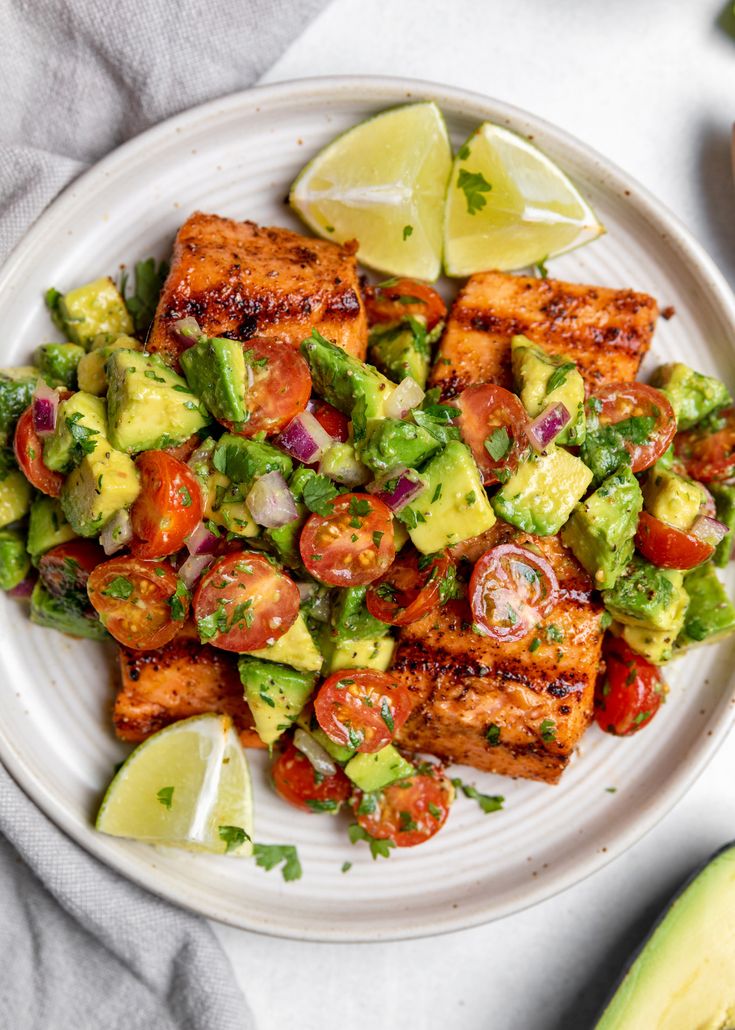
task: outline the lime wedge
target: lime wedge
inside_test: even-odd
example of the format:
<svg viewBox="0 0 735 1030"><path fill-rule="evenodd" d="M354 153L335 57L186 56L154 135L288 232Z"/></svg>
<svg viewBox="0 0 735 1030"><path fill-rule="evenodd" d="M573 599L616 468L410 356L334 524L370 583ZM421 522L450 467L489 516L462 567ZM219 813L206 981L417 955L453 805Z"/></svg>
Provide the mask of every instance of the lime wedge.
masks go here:
<svg viewBox="0 0 735 1030"><path fill-rule="evenodd" d="M451 276L463 276L490 269L509 270L523 268L590 242L605 231L590 207L567 177L551 160L520 136L490 123L483 123L459 150L453 166L446 202L444 257L446 273Z"/></svg>
<svg viewBox="0 0 735 1030"><path fill-rule="evenodd" d="M290 203L315 234L340 242L359 240L358 260L384 273L433 280L440 274L441 262L443 205L452 159L446 127L440 110L433 102L423 102L388 110L352 128L329 144L304 168L290 189Z"/></svg>
<svg viewBox="0 0 735 1030"><path fill-rule="evenodd" d="M246 757L230 718L226 716L202 715L178 722L151 736L132 752L111 782L98 813L96 828L107 834L201 851L242 856L251 855L253 826L251 781Z"/></svg>

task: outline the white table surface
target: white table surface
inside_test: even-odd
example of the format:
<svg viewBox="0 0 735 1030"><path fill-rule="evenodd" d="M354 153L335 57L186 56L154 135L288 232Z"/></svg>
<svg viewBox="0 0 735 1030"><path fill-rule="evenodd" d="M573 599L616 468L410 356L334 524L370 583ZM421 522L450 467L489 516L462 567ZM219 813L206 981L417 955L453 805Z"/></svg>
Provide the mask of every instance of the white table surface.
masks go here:
<svg viewBox="0 0 735 1030"><path fill-rule="evenodd" d="M396 0L336 0L270 71L267 82L325 74L389 74L430 79L475 90L528 109L572 132L631 173L673 209L711 253L731 282L735 284L735 198L729 156L730 127L735 117L735 42L717 24L724 0ZM620 967L669 894L697 863L735 834L735 746L730 741L680 804L637 845L597 874L552 900L494 924L440 938L370 945L319 945L279 940L215 925L255 1014L259 1030L346 1030L407 1026L414 1030L586 1030Z"/></svg>

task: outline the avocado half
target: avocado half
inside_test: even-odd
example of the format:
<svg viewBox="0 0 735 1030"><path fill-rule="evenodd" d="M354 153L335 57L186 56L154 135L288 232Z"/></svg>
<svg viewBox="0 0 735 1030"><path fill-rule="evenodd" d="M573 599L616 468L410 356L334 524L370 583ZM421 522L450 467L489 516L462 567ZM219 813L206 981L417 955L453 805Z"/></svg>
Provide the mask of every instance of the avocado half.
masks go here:
<svg viewBox="0 0 735 1030"><path fill-rule="evenodd" d="M635 957L599 1020L594 1030L729 1030L735 1026L735 841L723 847L697 871L671 902Z"/></svg>

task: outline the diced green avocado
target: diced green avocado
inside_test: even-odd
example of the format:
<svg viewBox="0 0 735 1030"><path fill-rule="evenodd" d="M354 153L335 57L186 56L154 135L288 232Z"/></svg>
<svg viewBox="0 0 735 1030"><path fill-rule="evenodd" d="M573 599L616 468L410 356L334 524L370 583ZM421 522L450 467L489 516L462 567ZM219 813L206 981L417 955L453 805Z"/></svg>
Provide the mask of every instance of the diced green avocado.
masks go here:
<svg viewBox="0 0 735 1030"><path fill-rule="evenodd" d="M419 316L410 318L394 324L378 324L369 331L369 355L373 365L383 372L397 384L410 375L423 389L426 385L431 359L432 346L439 337L444 327L444 322L439 323L429 334L426 329L425 319Z"/></svg>
<svg viewBox="0 0 735 1030"><path fill-rule="evenodd" d="M586 423L584 407L585 393L584 381L574 362L561 356L550 354L523 335L513 337L511 343L512 365L515 382L523 404L530 417L538 416L551 403L563 403L570 415L570 422L554 441L558 444L577 445L582 443L586 434Z"/></svg>
<svg viewBox="0 0 735 1030"><path fill-rule="evenodd" d="M726 567L730 561L735 541L735 487L726 484L710 483L708 488L715 501L717 519L727 526L729 531L716 547L714 562L718 567Z"/></svg>
<svg viewBox="0 0 735 1030"><path fill-rule="evenodd" d="M347 641L353 641L379 637L385 635L391 627L372 616L366 606L365 599L367 586L359 586L340 589L335 592L331 613L332 635L337 644Z"/></svg>
<svg viewBox="0 0 735 1030"><path fill-rule="evenodd" d="M386 418L371 422L367 430L367 435L360 449L360 457L363 463L375 472L379 473L388 472L401 466L417 469L441 448L440 442L425 429L412 422Z"/></svg>
<svg viewBox="0 0 735 1030"><path fill-rule="evenodd" d="M290 727L307 702L314 688L316 677L314 673L300 672L288 666L249 657L241 657L238 663L240 677L245 689L245 697L253 715L256 730L265 744L270 746Z"/></svg>
<svg viewBox="0 0 735 1030"><path fill-rule="evenodd" d="M77 288L65 294L59 302L58 307L67 334L72 341L86 347L99 333L132 334L134 330L133 322L122 296L111 278L105 277Z"/></svg>
<svg viewBox="0 0 735 1030"><path fill-rule="evenodd" d="M141 344L131 336L124 335L100 334L92 342L91 349L81 358L77 367L77 379L80 390L99 396L104 395L107 391L106 363L110 355L116 350L142 350Z"/></svg>
<svg viewBox="0 0 735 1030"><path fill-rule="evenodd" d="M355 640L343 640L337 643L328 651L326 672L330 674L344 669L357 668L367 668L382 671L387 671L391 663L396 645L395 639L386 635Z"/></svg>
<svg viewBox="0 0 735 1030"><path fill-rule="evenodd" d="M358 443L364 436L368 420L384 417L384 403L397 388L384 375L327 340L315 330L310 337L302 342L301 350L310 367L315 392L352 419L355 439Z"/></svg>
<svg viewBox="0 0 735 1030"><path fill-rule="evenodd" d="M594 485L598 485L621 467L630 466L630 457L624 445L622 437L615 430L613 426L593 426L588 422L586 437L581 446L579 454L580 458L593 474Z"/></svg>
<svg viewBox="0 0 735 1030"><path fill-rule="evenodd" d="M347 442L336 442L325 451L319 463L319 472L337 482L354 488L371 481L373 476L370 470L358 457L354 444Z"/></svg>
<svg viewBox="0 0 735 1030"><path fill-rule="evenodd" d="M290 523L280 527L269 528L264 531L264 535L272 544L280 560L290 568L298 568L302 564L299 546L300 535L309 513L303 504L297 502L298 517Z"/></svg>
<svg viewBox="0 0 735 1030"><path fill-rule="evenodd" d="M29 511L31 502L31 488L23 473L16 469L10 468L5 471L0 479L0 529L22 518Z"/></svg>
<svg viewBox="0 0 735 1030"><path fill-rule="evenodd" d="M685 590L681 590L678 596L678 605L672 617L670 628L663 630L655 630L639 626L625 625L620 625L620 634L632 649L652 663L657 665L664 664L675 657L675 642L683 626L689 603L689 597Z"/></svg>
<svg viewBox="0 0 735 1030"><path fill-rule="evenodd" d="M131 458L126 454L113 448L108 442L102 441L91 454L86 454L77 468L72 471L63 484L60 499L63 511L69 523L79 535L89 537L98 535L108 519L120 509L130 507L140 492L140 483L137 469Z"/></svg>
<svg viewBox="0 0 735 1030"><path fill-rule="evenodd" d="M323 664L323 657L312 638L303 615L299 614L293 625L274 643L256 651L246 652L253 657L283 664L305 672L319 672Z"/></svg>
<svg viewBox="0 0 735 1030"><path fill-rule="evenodd" d="M637 523L643 500L639 483L628 467L624 467L606 479L587 499L576 504L568 521L562 530L562 540L592 577L597 589L611 589L632 557Z"/></svg>
<svg viewBox="0 0 735 1030"><path fill-rule="evenodd" d="M487 497L478 469L469 449L460 441L450 440L442 452L432 457L420 474L427 487L397 516L407 528L413 544L423 553L432 553L479 535L494 526L496 519Z"/></svg>
<svg viewBox="0 0 735 1030"><path fill-rule="evenodd" d="M38 494L33 500L30 510L27 544L27 548L34 566L45 552L78 536L66 519L59 500Z"/></svg>
<svg viewBox="0 0 735 1030"><path fill-rule="evenodd" d="M735 843L729 843L702 866L669 904L664 914L635 956L618 987L595 1026L595 1030L713 1030L735 1026L735 950L732 945L732 928L735 923Z"/></svg>
<svg viewBox="0 0 735 1030"><path fill-rule="evenodd" d="M671 403L676 416L678 429L683 430L690 428L716 409L732 404L732 399L725 385L718 379L701 374L682 363L671 363L660 366L652 377L651 384L663 392Z"/></svg>
<svg viewBox="0 0 735 1030"><path fill-rule="evenodd" d="M703 488L697 483L681 476L669 469L659 468L657 464L647 473L643 486L643 496L646 510L653 516L670 525L683 531L688 531L695 521L706 498Z"/></svg>
<svg viewBox="0 0 735 1030"><path fill-rule="evenodd" d="M26 548L25 535L19 531L5 529L0 531L0 590L6 591L11 590L19 584L26 576L30 569L30 560Z"/></svg>
<svg viewBox="0 0 735 1030"><path fill-rule="evenodd" d="M377 752L356 754L345 766L345 773L359 789L366 793L378 791L397 781L411 776L416 772L415 767L402 756L393 745L389 744Z"/></svg>
<svg viewBox="0 0 735 1030"><path fill-rule="evenodd" d="M677 650L686 649L700 644L711 643L730 635L735 629L735 608L729 599L712 563L709 562L688 572L684 578L684 587L691 600L685 617L683 627L676 641Z"/></svg>
<svg viewBox="0 0 735 1030"><path fill-rule="evenodd" d="M680 615L681 596L684 591L683 582L683 572L660 568L651 564L636 554L618 579L614 588L603 591L603 600L608 611L619 622L648 629L669 630L675 625Z"/></svg>
<svg viewBox="0 0 735 1030"><path fill-rule="evenodd" d="M231 480L249 489L255 479L269 472L280 471L286 479L290 476L293 468L292 460L283 452L263 441L258 441L231 434L224 434L219 440L214 451L213 462L215 469L224 474Z"/></svg>
<svg viewBox="0 0 735 1030"><path fill-rule="evenodd" d="M183 443L210 421L208 415L182 378L165 365L157 356L144 354L131 350L114 350L106 362L109 438L115 448L130 453L173 446Z"/></svg>
<svg viewBox="0 0 735 1030"><path fill-rule="evenodd" d="M354 749L344 745L337 744L328 737L319 726L314 715L311 706L306 706L299 714L296 720L296 724L311 735L335 761L343 763L349 760L355 753Z"/></svg>
<svg viewBox="0 0 735 1030"><path fill-rule="evenodd" d="M524 531L543 536L556 534L568 519L575 505L584 495L592 479L592 474L582 461L565 450L552 445L545 454L535 455L519 464L517 469L491 500L496 516Z"/></svg>
<svg viewBox="0 0 735 1030"><path fill-rule="evenodd" d="M181 354L180 360L187 382L195 394L201 398L209 411L217 420L243 424L249 418L246 405L247 373L242 342L223 338L208 338L202 335L196 343Z"/></svg>
<svg viewBox="0 0 735 1030"><path fill-rule="evenodd" d="M52 387L63 386L69 389L75 389L77 382L77 367L81 359L85 354L84 348L76 344L70 343L47 343L39 346L35 351L34 360L43 378Z"/></svg>
<svg viewBox="0 0 735 1030"><path fill-rule="evenodd" d="M260 529L254 520L243 498L243 488L238 484L233 483L226 475L214 469L210 461L203 460L195 470L202 487L205 504L203 518L225 528L239 536L250 538L258 536ZM215 442L211 440L211 449L214 450Z"/></svg>
<svg viewBox="0 0 735 1030"><path fill-rule="evenodd" d="M84 456L92 452L100 443L104 444L107 438L107 422L105 402L99 397L80 391L59 403L56 425L54 433L43 442L43 459L46 466L54 471L67 472L78 465Z"/></svg>
<svg viewBox="0 0 735 1030"><path fill-rule="evenodd" d="M97 640L107 639L108 634L91 605L81 606L77 598L67 597L56 597L50 594L39 580L34 587L31 599L30 620L38 625L54 629L72 636Z"/></svg>
<svg viewBox="0 0 735 1030"><path fill-rule="evenodd" d="M22 413L31 403L39 375L38 370L30 366L25 366L16 368L8 368L0 370L0 446L4 446L12 437L16 422Z"/></svg>

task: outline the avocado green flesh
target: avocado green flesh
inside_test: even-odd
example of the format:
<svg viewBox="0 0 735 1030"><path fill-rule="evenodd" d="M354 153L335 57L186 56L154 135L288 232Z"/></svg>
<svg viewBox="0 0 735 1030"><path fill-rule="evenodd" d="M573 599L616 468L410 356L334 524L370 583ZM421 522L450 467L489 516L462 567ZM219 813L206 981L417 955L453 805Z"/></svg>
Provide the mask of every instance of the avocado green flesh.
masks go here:
<svg viewBox="0 0 735 1030"><path fill-rule="evenodd" d="M230 339L201 337L196 343L181 354L180 362L189 385L194 393L202 400L209 411L216 419L237 423L244 422L248 416L245 400L247 387L247 373L242 343Z"/></svg>
<svg viewBox="0 0 735 1030"><path fill-rule="evenodd" d="M592 473L579 459L563 449L551 446L547 452L520 463L516 471L492 499L492 506L497 516L524 531L543 536L556 534L567 521L575 505L585 493L592 479Z"/></svg>
<svg viewBox="0 0 735 1030"><path fill-rule="evenodd" d="M413 324L406 321L389 325L378 325L371 329L369 335L369 355L373 364L395 382L399 383L409 375L424 389L428 376L430 361L430 345L435 335L435 329L431 334L427 334L418 319L414 319Z"/></svg>
<svg viewBox="0 0 735 1030"><path fill-rule="evenodd" d="M365 753L359 753L349 761L345 767L345 773L360 790L367 792L380 790L392 783L410 776L415 772L415 768L390 744L380 750L371 754Z"/></svg>
<svg viewBox="0 0 735 1030"><path fill-rule="evenodd" d="M12 530L0 530L0 590L6 591L11 590L21 582L30 570L30 560L26 549L24 536L20 531Z"/></svg>
<svg viewBox="0 0 735 1030"><path fill-rule="evenodd" d="M290 727L306 704L314 688L317 674L299 671L286 665L250 657L241 657L238 663L240 677L245 689L245 698L251 710L257 732L265 744L271 745Z"/></svg>
<svg viewBox="0 0 735 1030"><path fill-rule="evenodd" d="M376 473L385 473L402 466L417 469L440 449L440 442L423 428L411 422L395 419L382 419L373 421L368 427L366 439L360 449L360 460Z"/></svg>
<svg viewBox="0 0 735 1030"><path fill-rule="evenodd" d="M691 528L706 498L705 493L700 485L679 475L670 469L660 468L656 465L647 474L643 488L644 503L647 511L660 520L685 532Z"/></svg>
<svg viewBox="0 0 735 1030"><path fill-rule="evenodd" d="M597 1024L596 1030L730 1030L735 1024L735 847L731 845L716 855L673 902L641 950Z"/></svg>
<svg viewBox="0 0 735 1030"><path fill-rule="evenodd" d="M35 351L34 360L41 374L48 384L53 387L62 386L72 390L76 387L77 379L77 368L81 359L85 354L85 350L82 346L71 343L50 343L39 346Z"/></svg>
<svg viewBox="0 0 735 1030"><path fill-rule="evenodd" d="M724 484L711 483L708 488L715 500L717 519L725 524L728 528L728 532L718 545L715 552L714 561L718 567L726 567L730 561L735 541L735 487Z"/></svg>
<svg viewBox="0 0 735 1030"><path fill-rule="evenodd" d="M367 586L357 586L339 590L332 604L331 618L334 643L339 645L345 641L355 641L364 639L381 637L388 632L389 626L372 616L366 606L365 599Z"/></svg>
<svg viewBox="0 0 735 1030"><path fill-rule="evenodd" d="M671 630L680 618L683 591L683 574L679 571L659 568L646 561L636 554L626 567L613 588L603 591L603 602L610 613L619 623L654 630Z"/></svg>
<svg viewBox="0 0 735 1030"><path fill-rule="evenodd" d="M36 564L41 555L55 546L75 538L79 535L67 521L60 503L57 499L44 496L37 496L31 504L28 530L27 547L34 565Z"/></svg>
<svg viewBox="0 0 735 1030"><path fill-rule="evenodd" d="M700 644L711 643L731 634L735 629L735 609L729 599L712 563L707 563L690 571L684 578L684 587L690 599L689 607L676 643L676 649L686 649Z"/></svg>
<svg viewBox="0 0 735 1030"><path fill-rule="evenodd" d="M227 433L223 435L218 442L214 451L213 462L215 469L224 474L235 483L242 484L248 489L255 479L270 472L279 471L287 479L291 474L294 465L288 455L269 444Z"/></svg>
<svg viewBox="0 0 735 1030"><path fill-rule="evenodd" d="M35 624L60 631L71 636L99 640L106 639L108 635L103 625L90 605L82 605L78 599L71 597L58 598L51 595L39 580L34 587L31 599L30 619Z"/></svg>
<svg viewBox="0 0 735 1030"><path fill-rule="evenodd" d="M697 372L682 363L671 363L660 367L653 375L652 384L663 392L671 404L677 420L678 429L682 430L690 428L716 409L731 404L732 400L728 390L720 380Z"/></svg>
<svg viewBox="0 0 735 1030"><path fill-rule="evenodd" d="M87 347L99 333L122 334L132 334L134 330L133 322L121 295L111 278L105 277L79 287L65 294L60 302L59 307L66 332L72 342Z"/></svg>
<svg viewBox="0 0 735 1030"><path fill-rule="evenodd" d="M31 487L23 474L18 469L9 469L0 479L0 529L22 518L28 513L31 503Z"/></svg>
<svg viewBox="0 0 735 1030"><path fill-rule="evenodd" d="M514 377L522 403L530 416L535 417L551 404L562 403L569 413L570 421L561 433L553 441L558 444L577 445L583 443L586 433L586 422L584 408L585 390L584 381L574 363L563 357L550 354L524 336L512 337L512 365ZM556 385L551 378L556 374L559 381Z"/></svg>

